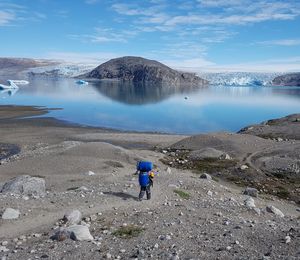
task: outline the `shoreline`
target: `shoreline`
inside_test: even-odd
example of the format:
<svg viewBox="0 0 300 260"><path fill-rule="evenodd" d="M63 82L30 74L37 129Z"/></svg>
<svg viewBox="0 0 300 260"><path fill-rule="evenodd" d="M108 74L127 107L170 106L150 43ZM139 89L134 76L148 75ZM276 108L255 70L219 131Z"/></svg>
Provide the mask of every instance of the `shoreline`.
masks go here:
<svg viewBox="0 0 300 260"><path fill-rule="evenodd" d="M11 113L4 113L5 109L0 107L5 118L0 119L0 152L7 153L9 147L2 144L14 144L20 149L18 153L0 161L0 187L12 178L25 175L41 178L45 181L46 193L41 196L7 193L0 193L0 216L6 208L14 208L21 213L17 219L7 220L0 218L0 242L7 251L0 252L0 256L5 256L9 259L19 259L40 258L45 255L52 259L94 259L105 258L108 252L116 256L122 248L122 259L130 259L136 252L138 243L145 252L157 244L151 253L155 259L166 259L164 253L173 249L173 244L191 259L200 255L205 259L219 258L232 259L232 251L223 248L229 245L234 248L235 257L243 258L251 255L259 260L263 252L268 252L270 243L274 245L273 254L297 256L299 245L297 241L299 226L299 207L296 203L300 196L297 192L298 184L290 183L288 179L273 178L268 172L277 162L289 160L294 163L300 155L300 140L284 139L264 139L255 135L265 129L279 129L286 124L288 128L299 132L298 115L276 120L270 120L269 124L246 127L243 134L227 133L215 133L190 136L125 132L67 124L52 118L34 118L18 119L17 114L41 113L38 108L27 107L23 112L21 107L6 107ZM63 241L53 241L49 238L59 229L68 226L61 221L65 214L75 209L82 213L82 220L79 224L87 227L94 239L92 242L67 239ZM155 177L151 200L138 201L139 185L135 173L136 161L147 160L153 162L160 175ZM189 156L215 151L226 154L227 159L202 160L200 165ZM244 194L246 186L257 188L258 196L253 198L255 209L244 204L250 197ZM140 233L135 237L124 238L115 235L125 228L139 227ZM267 210L271 205L284 212L284 217L279 217ZM288 232L293 240L288 244L281 242L292 225L293 230ZM214 246L196 246L190 241L190 237L197 239L197 244L208 245L206 241L211 241ZM272 232L271 222L285 232ZM233 235L224 241L224 227ZM210 174L211 179L199 178L204 173ZM270 162L270 168L265 167L264 162ZM248 247L242 248L235 241ZM46 109L42 108L42 113L47 113ZM169 239L161 239L162 235ZM72 254L65 253L71 250Z"/></svg>

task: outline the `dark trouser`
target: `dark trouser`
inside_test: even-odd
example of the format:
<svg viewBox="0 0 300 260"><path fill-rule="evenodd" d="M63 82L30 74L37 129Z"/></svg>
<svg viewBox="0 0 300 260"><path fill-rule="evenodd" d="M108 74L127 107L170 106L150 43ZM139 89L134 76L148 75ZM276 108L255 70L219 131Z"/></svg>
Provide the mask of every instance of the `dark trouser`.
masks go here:
<svg viewBox="0 0 300 260"><path fill-rule="evenodd" d="M151 194L150 185L146 186L141 186L141 189L139 194L139 198L141 201L144 196L144 195L146 191L147 199L150 200L151 198Z"/></svg>

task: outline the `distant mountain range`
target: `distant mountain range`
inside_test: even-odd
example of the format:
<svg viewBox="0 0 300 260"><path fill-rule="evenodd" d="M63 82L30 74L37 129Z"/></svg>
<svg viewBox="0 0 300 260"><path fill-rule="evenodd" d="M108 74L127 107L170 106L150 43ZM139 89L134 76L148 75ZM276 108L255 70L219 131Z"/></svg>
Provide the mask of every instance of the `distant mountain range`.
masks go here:
<svg viewBox="0 0 300 260"><path fill-rule="evenodd" d="M90 72L81 76L85 78L106 79L113 79L117 80L137 82L152 83L156 84L158 83L176 85L182 85L186 84L193 85L207 85L208 81L201 78L192 73L179 72L157 61L143 58L139 57L127 56L126 57L116 58L102 64Z"/></svg>

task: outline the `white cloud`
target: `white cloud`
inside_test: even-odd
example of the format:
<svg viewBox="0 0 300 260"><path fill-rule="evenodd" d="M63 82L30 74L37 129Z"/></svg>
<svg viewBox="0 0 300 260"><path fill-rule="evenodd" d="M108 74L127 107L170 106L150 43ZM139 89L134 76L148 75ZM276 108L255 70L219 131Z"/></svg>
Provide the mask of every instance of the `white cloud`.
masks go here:
<svg viewBox="0 0 300 260"><path fill-rule="evenodd" d="M279 40L274 40L264 41L258 42L259 44L271 46L273 45L284 46L299 46L300 44L300 39L281 39Z"/></svg>
<svg viewBox="0 0 300 260"><path fill-rule="evenodd" d="M0 9L0 26L8 25L8 24L16 19L16 17L14 13L7 12L5 11L1 11Z"/></svg>
<svg viewBox="0 0 300 260"><path fill-rule="evenodd" d="M209 66L202 68L196 68L193 70L200 72L236 72L300 72L300 56L290 58L282 59L274 59L245 63L234 64L216 65Z"/></svg>
<svg viewBox="0 0 300 260"><path fill-rule="evenodd" d="M120 53L102 52L81 53L73 52L50 52L46 54L41 58L57 60L61 60L69 62L80 63L93 64L98 65L110 59L122 56L125 56Z"/></svg>
<svg viewBox="0 0 300 260"><path fill-rule="evenodd" d="M88 4L94 4L100 2L100 0L85 0L85 3Z"/></svg>
<svg viewBox="0 0 300 260"><path fill-rule="evenodd" d="M78 39L85 42L100 43L118 42L125 43L129 40L127 39L130 38L136 35L136 32L132 31L125 30L121 31L114 31L113 29L107 28L95 28L95 32L92 34L73 35L69 35L70 38L74 39Z"/></svg>

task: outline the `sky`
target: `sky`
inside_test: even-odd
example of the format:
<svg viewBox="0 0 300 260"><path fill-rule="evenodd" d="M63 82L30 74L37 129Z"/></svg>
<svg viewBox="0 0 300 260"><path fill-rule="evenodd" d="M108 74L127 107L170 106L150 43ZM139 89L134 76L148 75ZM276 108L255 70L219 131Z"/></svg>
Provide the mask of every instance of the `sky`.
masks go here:
<svg viewBox="0 0 300 260"><path fill-rule="evenodd" d="M300 71L300 0L156 0L21 0L0 0L0 57L19 57L61 59L75 62L99 64L112 58L123 56L139 56L160 61L174 68L195 71L269 71L279 72L292 71Z"/></svg>

